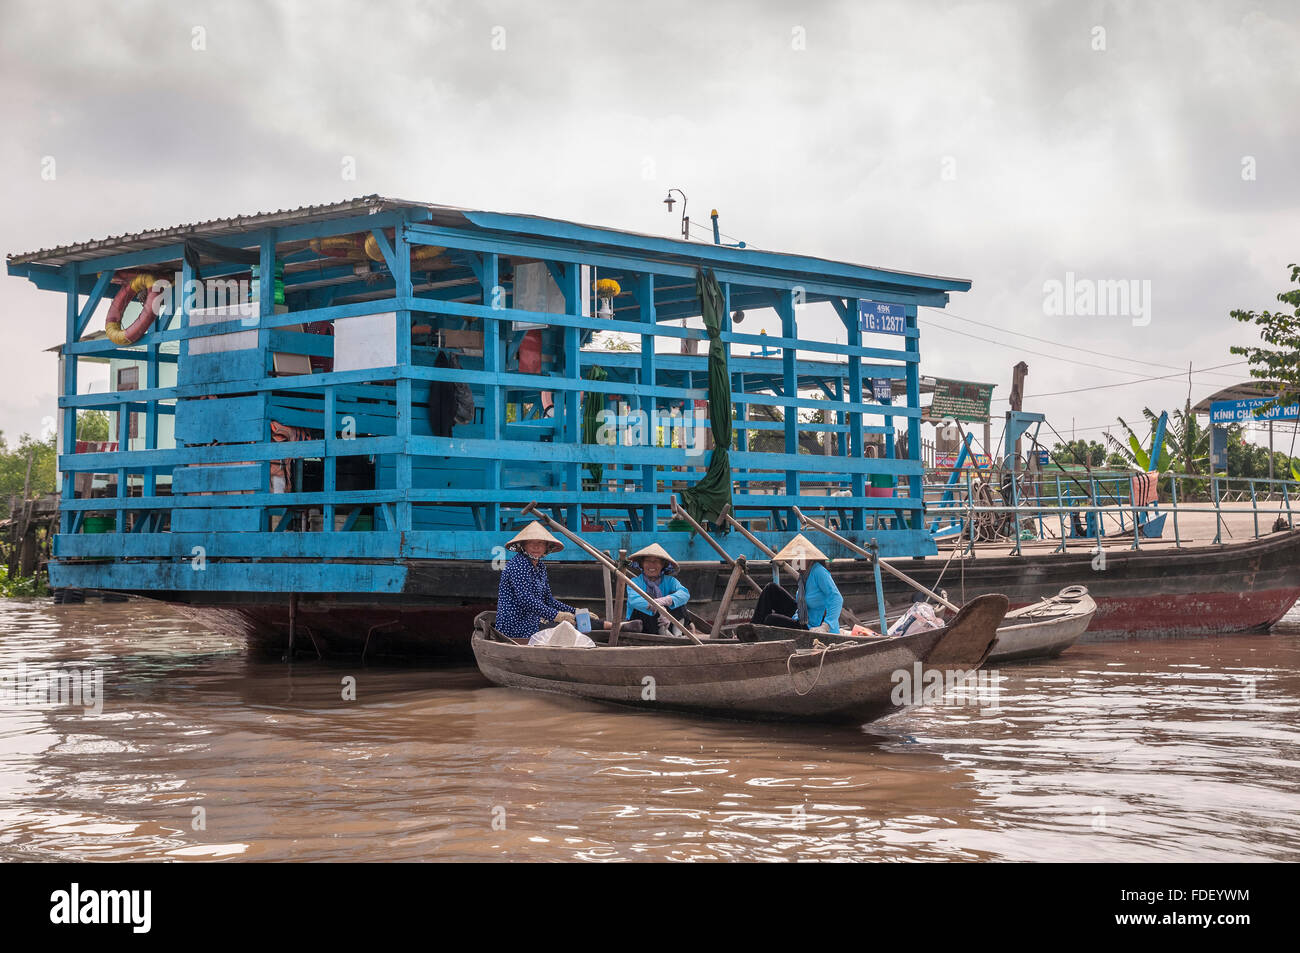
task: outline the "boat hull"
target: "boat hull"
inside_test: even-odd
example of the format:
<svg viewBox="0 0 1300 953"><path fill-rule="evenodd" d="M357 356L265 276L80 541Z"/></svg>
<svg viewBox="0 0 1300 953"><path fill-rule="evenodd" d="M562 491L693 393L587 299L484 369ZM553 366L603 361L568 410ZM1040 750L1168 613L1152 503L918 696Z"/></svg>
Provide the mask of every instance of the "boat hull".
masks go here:
<svg viewBox="0 0 1300 953"><path fill-rule="evenodd" d="M1076 642L1088 628L1097 611L1095 601L1086 594L1075 602L1067 603L1058 611L1047 610L1041 617L1009 615L999 628L997 640L989 656L988 664L1056 657Z"/></svg>
<svg viewBox="0 0 1300 953"><path fill-rule="evenodd" d="M681 711L735 719L863 723L899 709L909 696L900 690L902 672L910 679L919 664L931 671L976 671L984 661L996 637L996 628L1010 604L996 593L971 600L947 627L892 639L840 644L818 651L798 652L795 640L710 643L695 645L564 648L521 645L488 638L491 612L481 617L471 641L477 663L487 679L506 687L563 694L653 710Z"/></svg>
<svg viewBox="0 0 1300 953"><path fill-rule="evenodd" d="M1013 607L1031 604L1070 585L1085 585L1098 609L1079 642L1161 636L1168 637L1266 631L1300 598L1300 531L1289 531L1246 542L1216 546L1108 551L1103 569L1090 553L990 557L953 561L944 573L942 559L894 562L925 586L945 589L954 601L983 592L1005 592ZM486 561L412 561L403 593L364 595L300 594L296 611L296 649L309 653L394 658L465 659L471 656L468 634L477 613L495 607L499 573ZM133 592L169 602L213 630L247 641L254 649L280 656L286 650L289 628L289 597L285 593ZM602 576L593 563L551 563L551 586L559 599L601 611L604 601ZM718 563L684 563L678 576L692 593L692 607L708 617L724 593L728 571ZM872 573L862 563L835 564L834 571L847 605L869 620L875 616L875 585ZM904 610L914 591L887 574L884 578L887 607L891 614ZM752 611L752 595L742 589L730 612L732 620L747 619ZM750 573L762 581L769 576L768 566L750 561Z"/></svg>

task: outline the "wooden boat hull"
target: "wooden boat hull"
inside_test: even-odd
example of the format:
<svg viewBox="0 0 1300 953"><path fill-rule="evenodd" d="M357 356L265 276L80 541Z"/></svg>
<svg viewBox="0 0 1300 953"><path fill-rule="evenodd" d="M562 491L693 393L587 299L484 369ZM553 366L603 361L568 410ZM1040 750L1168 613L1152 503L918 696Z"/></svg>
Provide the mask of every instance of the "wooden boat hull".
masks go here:
<svg viewBox="0 0 1300 953"><path fill-rule="evenodd" d="M913 673L918 662L925 668L973 671L985 661L1009 602L997 594L978 597L963 608L947 627L907 636L861 643L841 643L824 650L798 651L795 639L746 643L724 641L695 645L570 648L534 647L493 640L490 636L491 613L485 613L477 623L471 644L480 669L488 679L502 686L557 693L655 710L683 711L738 719L865 722L899 709L899 672Z"/></svg>
<svg viewBox="0 0 1300 953"><path fill-rule="evenodd" d="M1010 612L998 630L998 637L986 664L1056 657L1076 642L1086 631L1096 612L1096 602L1085 592L1079 599L1061 603L1050 600Z"/></svg>

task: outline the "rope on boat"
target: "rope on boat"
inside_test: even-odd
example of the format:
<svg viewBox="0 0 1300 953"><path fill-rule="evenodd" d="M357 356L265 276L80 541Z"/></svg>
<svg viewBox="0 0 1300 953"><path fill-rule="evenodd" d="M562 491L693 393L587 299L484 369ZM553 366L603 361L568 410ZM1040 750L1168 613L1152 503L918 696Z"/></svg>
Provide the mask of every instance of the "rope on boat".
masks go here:
<svg viewBox="0 0 1300 953"><path fill-rule="evenodd" d="M814 650L820 645L820 659L816 674L811 685L804 691L799 690L798 684L791 667L791 662L799 653L791 653L787 659L787 673L791 677L795 692L799 697L803 697L813 691L820 677L826 655L832 646L827 644L823 644L820 640L814 639Z"/></svg>

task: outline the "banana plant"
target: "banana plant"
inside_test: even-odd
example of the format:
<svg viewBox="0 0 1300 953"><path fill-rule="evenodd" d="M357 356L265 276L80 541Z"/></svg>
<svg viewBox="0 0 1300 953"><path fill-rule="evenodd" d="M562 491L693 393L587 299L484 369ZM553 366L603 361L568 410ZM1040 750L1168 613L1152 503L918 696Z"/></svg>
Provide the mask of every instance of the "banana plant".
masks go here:
<svg viewBox="0 0 1300 953"><path fill-rule="evenodd" d="M1127 440L1121 441L1107 433L1107 439L1111 448L1126 460L1131 467L1144 471L1157 470L1164 472L1174 469L1181 473L1199 474L1209 458L1210 431L1200 425L1188 402L1183 410L1176 410L1170 415L1166 428L1166 434L1157 466L1152 465L1149 451L1145 449L1135 430L1122 418L1116 418L1126 432ZM1144 406L1142 412L1152 427L1146 442L1152 442L1159 414Z"/></svg>

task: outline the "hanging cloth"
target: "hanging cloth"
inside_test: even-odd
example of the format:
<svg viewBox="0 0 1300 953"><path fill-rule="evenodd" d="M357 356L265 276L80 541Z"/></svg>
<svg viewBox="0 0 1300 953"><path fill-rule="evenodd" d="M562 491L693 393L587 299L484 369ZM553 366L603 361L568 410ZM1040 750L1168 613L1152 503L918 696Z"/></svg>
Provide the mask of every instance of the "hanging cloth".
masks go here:
<svg viewBox="0 0 1300 953"><path fill-rule="evenodd" d="M455 422L457 407L456 384L450 381L431 381L428 408L429 420L433 437L451 437ZM435 361L434 367L445 368L452 366L445 351L440 351Z"/></svg>
<svg viewBox="0 0 1300 953"><path fill-rule="evenodd" d="M584 444L597 444L599 429L599 416L605 401L605 394L589 391L583 394L582 408L583 412L582 439ZM603 465L598 463L588 463L587 468L594 483L599 484L603 476ZM604 381L608 376L607 372L599 366L593 366L587 374L587 380Z"/></svg>
<svg viewBox="0 0 1300 953"><path fill-rule="evenodd" d="M731 503L732 487L729 453L733 438L732 409L727 345L721 338L724 305L721 289L712 270L697 270L697 289L701 301L703 321L709 338L708 383L710 423L714 444L706 474L694 487L683 491L683 506L696 521L717 521L723 508Z"/></svg>

